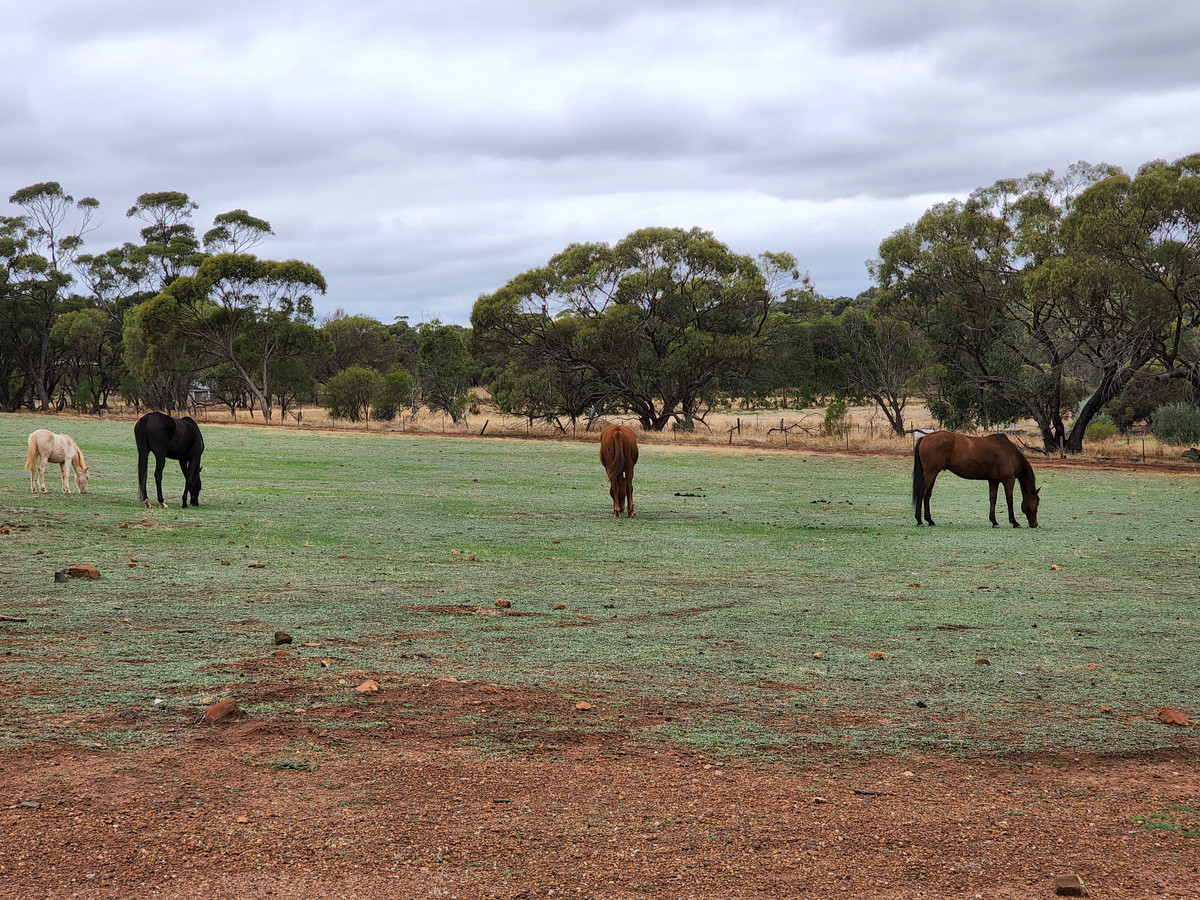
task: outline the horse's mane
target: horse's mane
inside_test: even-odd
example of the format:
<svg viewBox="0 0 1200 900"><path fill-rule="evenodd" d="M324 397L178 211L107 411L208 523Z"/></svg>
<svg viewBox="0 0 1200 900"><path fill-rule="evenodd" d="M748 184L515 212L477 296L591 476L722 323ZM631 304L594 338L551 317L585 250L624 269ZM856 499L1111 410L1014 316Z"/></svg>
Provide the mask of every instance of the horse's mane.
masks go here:
<svg viewBox="0 0 1200 900"><path fill-rule="evenodd" d="M79 467L86 470L87 466L83 452L81 448L73 438L66 434L60 436L74 446L76 457Z"/></svg>

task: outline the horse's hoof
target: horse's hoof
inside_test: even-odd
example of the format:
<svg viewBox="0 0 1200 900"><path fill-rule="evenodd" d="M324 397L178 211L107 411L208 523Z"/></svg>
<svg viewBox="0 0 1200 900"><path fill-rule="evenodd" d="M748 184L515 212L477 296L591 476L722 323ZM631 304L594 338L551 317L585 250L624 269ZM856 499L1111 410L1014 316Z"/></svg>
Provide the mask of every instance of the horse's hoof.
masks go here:
<svg viewBox="0 0 1200 900"><path fill-rule="evenodd" d="M160 506L165 509L168 508L168 504L165 501L160 503Z"/></svg>

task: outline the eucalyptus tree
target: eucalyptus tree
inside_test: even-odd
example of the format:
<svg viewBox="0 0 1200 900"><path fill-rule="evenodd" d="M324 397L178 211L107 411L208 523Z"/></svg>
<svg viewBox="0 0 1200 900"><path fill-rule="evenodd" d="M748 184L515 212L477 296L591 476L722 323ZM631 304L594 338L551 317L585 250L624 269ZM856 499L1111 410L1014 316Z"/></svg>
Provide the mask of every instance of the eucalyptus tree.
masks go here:
<svg viewBox="0 0 1200 900"><path fill-rule="evenodd" d="M5 271L5 302L8 306L10 333L16 344L8 349L20 359L26 385L40 408L49 409L59 366L54 350L51 329L56 318L64 310L73 278L71 271L83 245L84 235L93 229L92 219L100 204L93 198L86 197L78 201L64 191L58 182L45 182L23 188L9 196L9 202L23 210L20 215L0 220L0 265Z"/></svg>
<svg viewBox="0 0 1200 900"><path fill-rule="evenodd" d="M1078 197L1065 225L1081 256L1085 255L1104 286L1114 285L1121 293L1120 317L1125 330L1137 344L1137 354L1152 356L1164 379L1184 379L1200 390L1200 169L1200 152L1169 163L1156 161L1144 164L1132 178L1119 170L1091 186Z"/></svg>
<svg viewBox="0 0 1200 900"><path fill-rule="evenodd" d="M564 378L580 376L600 405L623 408L636 415L646 430L661 430L673 419L686 422L700 418L716 398L721 379L748 377L765 342L772 299L762 272L753 258L736 254L706 231L649 227L632 233L612 246L602 243L572 244L542 267L521 274L493 294L479 297L471 314L477 341L519 361L521 371L552 370Z"/></svg>
<svg viewBox="0 0 1200 900"><path fill-rule="evenodd" d="M965 202L956 200L934 206L917 221L884 239L874 269L878 284L877 311L908 320L928 339L932 347L936 387L930 399L931 412L950 425L991 425L1019 414L1036 421L1047 450L1066 441L1065 414L1088 392L1083 379L1093 377L1108 351L1100 334L1087 331L1099 327L1078 294L1064 289L1063 282L1045 275L1059 266L1066 251L1062 223L1080 190L1112 175L1112 167L1077 164L1061 178L1049 171L1001 181L973 192ZM1126 364L1137 365L1136 355Z"/></svg>
<svg viewBox="0 0 1200 900"><path fill-rule="evenodd" d="M270 379L272 361L304 351L293 342L295 322L311 322L313 315L312 292L325 292L326 282L318 269L305 262L260 260L253 255L226 253L204 258L193 275L178 277L146 305L143 323L159 335L182 337L209 355L213 363L228 362L242 380L267 421L272 419L273 400Z"/></svg>

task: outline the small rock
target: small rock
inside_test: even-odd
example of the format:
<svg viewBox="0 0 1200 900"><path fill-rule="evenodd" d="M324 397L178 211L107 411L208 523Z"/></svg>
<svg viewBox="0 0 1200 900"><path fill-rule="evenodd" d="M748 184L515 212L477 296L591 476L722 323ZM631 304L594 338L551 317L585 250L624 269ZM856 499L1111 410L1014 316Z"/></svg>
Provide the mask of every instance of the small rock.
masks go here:
<svg viewBox="0 0 1200 900"><path fill-rule="evenodd" d="M379 685L374 680L368 679L355 688L355 692L362 694L378 692L379 690Z"/></svg>
<svg viewBox="0 0 1200 900"><path fill-rule="evenodd" d="M1061 570L1061 566L1056 564L1053 565L1049 568L1053 571L1059 571Z"/></svg>
<svg viewBox="0 0 1200 900"><path fill-rule="evenodd" d="M259 569L266 567L265 563L257 561L251 562L248 566L248 568Z"/></svg>
<svg viewBox="0 0 1200 900"><path fill-rule="evenodd" d="M560 604L555 604L553 607L554 610L564 610L565 608L565 604L564 604L558 603Z"/></svg>
<svg viewBox="0 0 1200 900"><path fill-rule="evenodd" d="M57 583L67 583L70 579L65 571L56 571L54 574L54 581Z"/></svg>
<svg viewBox="0 0 1200 900"><path fill-rule="evenodd" d="M227 566L232 565L230 561L226 559L222 559L219 563L223 566Z"/></svg>
<svg viewBox="0 0 1200 900"><path fill-rule="evenodd" d="M1055 893L1062 896L1077 896L1081 897L1088 896L1088 892L1080 876L1076 874L1072 873L1055 877Z"/></svg>
<svg viewBox="0 0 1200 900"><path fill-rule="evenodd" d="M813 654L813 658L816 659L821 659L824 655L820 652L814 652Z"/></svg>
<svg viewBox="0 0 1200 900"><path fill-rule="evenodd" d="M100 577L100 572L95 566L89 565L72 565L65 570L66 574L72 577L81 578L96 579Z"/></svg>
<svg viewBox="0 0 1200 900"><path fill-rule="evenodd" d="M979 658L975 660L975 665L984 666L991 666L990 660L986 658Z"/></svg>
<svg viewBox="0 0 1200 900"><path fill-rule="evenodd" d="M869 658L879 660L886 659L886 654L882 652L878 651L873 651L868 654Z"/></svg>
<svg viewBox="0 0 1200 900"><path fill-rule="evenodd" d="M274 645L292 644L293 638L287 633L283 631L276 631L274 634Z"/></svg>
<svg viewBox="0 0 1200 900"><path fill-rule="evenodd" d="M237 713L239 708L235 699L227 698L218 702L206 709L203 715L203 720L210 723Z"/></svg>
<svg viewBox="0 0 1200 900"><path fill-rule="evenodd" d="M24 808L35 809L41 809L41 803L37 801L21 801L20 806Z"/></svg>
<svg viewBox="0 0 1200 900"><path fill-rule="evenodd" d="M580 701L575 704L575 710L585 711L590 710L593 708L591 704L586 701Z"/></svg>
<svg viewBox="0 0 1200 900"><path fill-rule="evenodd" d="M1184 714L1170 707L1165 706L1158 708L1157 715L1160 720L1167 724L1176 725L1186 727L1189 725L1189 720Z"/></svg>
<svg viewBox="0 0 1200 900"><path fill-rule="evenodd" d="M283 649L278 649L272 652L272 656L281 658L284 657L290 657L293 655L290 651Z"/></svg>
<svg viewBox="0 0 1200 900"><path fill-rule="evenodd" d="M494 601L494 606L498 608L507 608L511 607L511 602L504 598L500 598Z"/></svg>

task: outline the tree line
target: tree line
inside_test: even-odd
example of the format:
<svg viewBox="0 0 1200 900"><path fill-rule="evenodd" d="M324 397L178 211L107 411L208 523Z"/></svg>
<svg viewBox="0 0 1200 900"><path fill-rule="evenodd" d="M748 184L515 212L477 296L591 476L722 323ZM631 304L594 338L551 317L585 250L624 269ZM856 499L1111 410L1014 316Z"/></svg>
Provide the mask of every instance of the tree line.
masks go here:
<svg viewBox="0 0 1200 900"><path fill-rule="evenodd" d="M126 215L141 222L140 240L96 255L82 252L98 205L91 197L77 202L53 182L26 187L9 198L21 213L0 219L0 316L11 323L0 340L0 404L4 409L65 407L98 410L116 393L127 402L166 409L184 408L193 385L203 383L232 410L250 404L266 418L317 401L340 419L390 419L424 405L460 420L472 403L471 389L484 384L502 412L560 426L602 413L632 414L646 429L693 428L717 407L809 406L818 398L875 404L897 434L905 434L908 403L921 396L937 422L951 428L990 427L1019 418L1035 421L1045 446L1079 452L1089 425L1106 421L1119 428L1147 420L1161 407L1195 411L1200 380L1200 162L1200 155L1146 163L1131 177L1117 167L1079 163L1060 176L1051 171L1005 180L929 209L919 220L884 238L870 267L873 285L856 297L823 297L790 253L737 254L704 229L645 228L613 244L576 243L473 303L469 328L336 313L317 323L312 298L326 289L322 273L308 262L263 260L251 252L273 234L270 224L240 209L218 215L202 236L191 222L197 205L181 192L142 194Z"/></svg>

